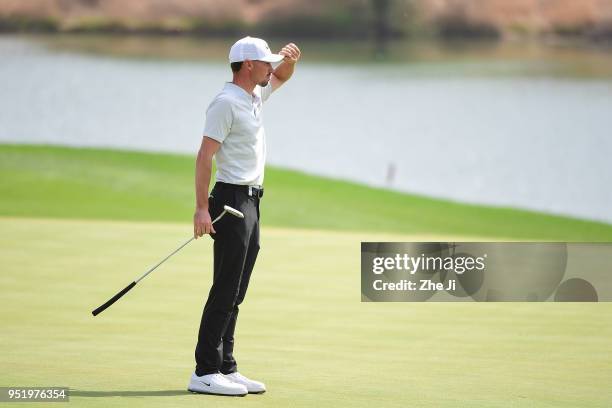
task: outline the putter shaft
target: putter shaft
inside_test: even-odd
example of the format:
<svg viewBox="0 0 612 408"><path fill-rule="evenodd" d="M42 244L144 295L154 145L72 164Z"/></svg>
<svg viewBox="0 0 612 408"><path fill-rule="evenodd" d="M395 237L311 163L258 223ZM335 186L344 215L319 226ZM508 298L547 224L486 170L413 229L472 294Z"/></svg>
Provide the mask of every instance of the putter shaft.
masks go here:
<svg viewBox="0 0 612 408"><path fill-rule="evenodd" d="M122 297L135 286L140 281L171 257L196 238L192 236L185 242L175 250L154 266L148 270L136 280L132 282L102 305L92 311L93 316L96 316L109 307ZM239 218L244 218L244 215L239 211L225 205L222 213L211 222L214 224L222 218L225 214L229 213Z"/></svg>

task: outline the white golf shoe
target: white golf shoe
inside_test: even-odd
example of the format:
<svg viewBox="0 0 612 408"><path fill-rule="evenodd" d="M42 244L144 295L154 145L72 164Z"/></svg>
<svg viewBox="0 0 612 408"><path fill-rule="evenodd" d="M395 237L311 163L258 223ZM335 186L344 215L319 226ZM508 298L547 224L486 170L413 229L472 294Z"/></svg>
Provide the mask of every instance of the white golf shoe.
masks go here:
<svg viewBox="0 0 612 408"><path fill-rule="evenodd" d="M265 392L266 390L265 384L261 382L252 380L237 372L225 375L224 376L225 378L237 384L243 385L247 389L248 393L255 394L260 394Z"/></svg>
<svg viewBox="0 0 612 408"><path fill-rule="evenodd" d="M205 375L203 376L198 376L194 373L193 373L189 382L188 391L197 393L230 396L245 396L248 392L246 386L229 380L223 375L219 373Z"/></svg>

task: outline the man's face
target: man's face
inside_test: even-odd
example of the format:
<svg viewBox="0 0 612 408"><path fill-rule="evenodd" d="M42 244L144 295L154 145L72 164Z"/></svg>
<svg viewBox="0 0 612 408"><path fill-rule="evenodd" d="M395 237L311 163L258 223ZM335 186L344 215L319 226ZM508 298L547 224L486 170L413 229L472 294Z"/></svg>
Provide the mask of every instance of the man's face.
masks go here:
<svg viewBox="0 0 612 408"><path fill-rule="evenodd" d="M251 71L251 79L259 85L263 87L267 85L270 80L273 69L271 63L255 60L252 61L253 67Z"/></svg>

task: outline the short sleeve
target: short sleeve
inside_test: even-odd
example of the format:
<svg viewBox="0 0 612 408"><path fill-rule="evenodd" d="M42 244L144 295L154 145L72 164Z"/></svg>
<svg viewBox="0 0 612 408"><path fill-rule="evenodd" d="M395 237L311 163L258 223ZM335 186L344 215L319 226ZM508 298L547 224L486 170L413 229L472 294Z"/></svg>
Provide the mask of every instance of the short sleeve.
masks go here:
<svg viewBox="0 0 612 408"><path fill-rule="evenodd" d="M266 101L270 96L272 93L272 81L269 81L267 85L265 87L261 87L261 95L262 101Z"/></svg>
<svg viewBox="0 0 612 408"><path fill-rule="evenodd" d="M217 97L210 105L207 110L203 135L211 138L223 144L223 142L229 133L232 125L233 117L231 102Z"/></svg>

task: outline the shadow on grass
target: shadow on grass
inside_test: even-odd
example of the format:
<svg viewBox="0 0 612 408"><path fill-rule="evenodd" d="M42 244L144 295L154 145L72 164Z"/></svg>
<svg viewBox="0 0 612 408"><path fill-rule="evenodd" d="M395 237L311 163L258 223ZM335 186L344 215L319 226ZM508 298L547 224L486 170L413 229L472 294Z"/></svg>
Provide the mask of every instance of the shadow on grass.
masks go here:
<svg viewBox="0 0 612 408"><path fill-rule="evenodd" d="M161 390L139 391L94 391L74 390L70 389L70 397L140 397L163 396L169 396L192 395L188 390Z"/></svg>

